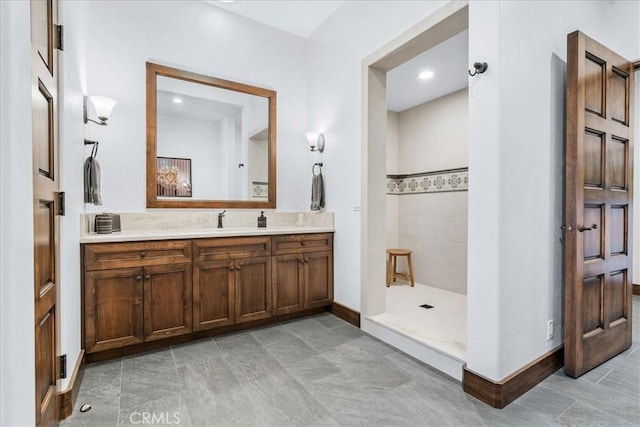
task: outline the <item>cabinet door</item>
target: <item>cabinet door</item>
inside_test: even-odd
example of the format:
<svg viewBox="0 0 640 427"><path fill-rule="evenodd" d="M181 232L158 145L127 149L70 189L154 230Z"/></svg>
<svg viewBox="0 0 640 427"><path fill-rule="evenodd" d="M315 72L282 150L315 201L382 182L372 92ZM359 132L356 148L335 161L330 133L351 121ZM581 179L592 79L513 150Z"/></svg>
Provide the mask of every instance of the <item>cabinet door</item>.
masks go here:
<svg viewBox="0 0 640 427"><path fill-rule="evenodd" d="M271 285L271 257L255 257L257 258L235 259L235 322L239 323L271 317L272 290Z"/></svg>
<svg viewBox="0 0 640 427"><path fill-rule="evenodd" d="M191 264L170 264L144 268L144 323L145 341L149 341L177 335L186 334L192 332L192 273Z"/></svg>
<svg viewBox="0 0 640 427"><path fill-rule="evenodd" d="M281 255L272 257L272 263L273 311L273 315L286 314L304 309L304 288L303 284L304 260L302 254Z"/></svg>
<svg viewBox="0 0 640 427"><path fill-rule="evenodd" d="M305 265L306 303L306 308L310 308L328 305L333 301L333 251L323 251L304 254Z"/></svg>
<svg viewBox="0 0 640 427"><path fill-rule="evenodd" d="M225 261L197 262L194 265L193 280L193 308L194 330L200 330L209 329L214 327L233 324L234 320L234 275L235 263L231 260Z"/></svg>
<svg viewBox="0 0 640 427"><path fill-rule="evenodd" d="M143 268L125 268L120 269L90 272L85 274L84 315L85 323L85 348L88 353L106 350L143 342Z"/></svg>

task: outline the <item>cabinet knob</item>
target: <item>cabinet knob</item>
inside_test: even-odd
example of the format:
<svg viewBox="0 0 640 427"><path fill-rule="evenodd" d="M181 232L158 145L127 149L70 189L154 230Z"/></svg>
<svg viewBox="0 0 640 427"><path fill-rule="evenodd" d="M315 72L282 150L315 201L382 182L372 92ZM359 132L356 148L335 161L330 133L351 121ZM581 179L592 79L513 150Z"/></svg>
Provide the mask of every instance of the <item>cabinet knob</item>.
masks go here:
<svg viewBox="0 0 640 427"><path fill-rule="evenodd" d="M306 242L305 241L301 241L301 245L304 246L306 245Z"/></svg>
<svg viewBox="0 0 640 427"><path fill-rule="evenodd" d="M140 255L143 259L146 255L146 252L142 251L140 254Z"/></svg>
<svg viewBox="0 0 640 427"><path fill-rule="evenodd" d="M300 264L301 263L304 263L304 259L300 258L302 259L299 259Z"/></svg>
<svg viewBox="0 0 640 427"><path fill-rule="evenodd" d="M309 259L307 258L305 258L304 261L305 263L309 263Z"/></svg>
<svg viewBox="0 0 640 427"><path fill-rule="evenodd" d="M230 271L233 271L234 270L234 266L232 265L230 265L229 268Z"/></svg>
<svg viewBox="0 0 640 427"><path fill-rule="evenodd" d="M241 269L240 266L236 266L235 268L236 270L240 270Z"/></svg>
<svg viewBox="0 0 640 427"><path fill-rule="evenodd" d="M150 280L151 278L152 277L148 274L144 276L145 281L146 280Z"/></svg>
<svg viewBox="0 0 640 427"><path fill-rule="evenodd" d="M136 277L135 275L135 280L138 281L142 280L142 276L141 275L137 275Z"/></svg>

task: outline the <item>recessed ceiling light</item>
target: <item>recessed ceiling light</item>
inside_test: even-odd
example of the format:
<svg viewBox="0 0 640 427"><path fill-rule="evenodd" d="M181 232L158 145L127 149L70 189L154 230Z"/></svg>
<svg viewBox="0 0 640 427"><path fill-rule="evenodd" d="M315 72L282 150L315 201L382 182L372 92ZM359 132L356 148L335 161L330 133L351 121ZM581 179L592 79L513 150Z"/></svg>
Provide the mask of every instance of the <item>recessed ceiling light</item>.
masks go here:
<svg viewBox="0 0 640 427"><path fill-rule="evenodd" d="M222 3L232 3L236 0L218 0Z"/></svg>
<svg viewBox="0 0 640 427"><path fill-rule="evenodd" d="M424 70L426 71L422 71L418 76L418 78L422 80L426 80L430 79L434 76L434 72L429 70Z"/></svg>
<svg viewBox="0 0 640 427"><path fill-rule="evenodd" d="M183 103L183 100L180 98L173 98L173 102L179 104Z"/></svg>

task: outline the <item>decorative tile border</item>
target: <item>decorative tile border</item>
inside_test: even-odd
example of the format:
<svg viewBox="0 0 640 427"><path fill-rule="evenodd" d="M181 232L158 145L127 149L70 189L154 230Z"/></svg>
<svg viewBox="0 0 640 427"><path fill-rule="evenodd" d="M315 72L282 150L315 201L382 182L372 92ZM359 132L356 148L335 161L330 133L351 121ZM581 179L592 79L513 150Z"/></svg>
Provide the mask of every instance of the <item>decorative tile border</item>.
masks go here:
<svg viewBox="0 0 640 427"><path fill-rule="evenodd" d="M396 175L387 175L387 194L395 195L461 191L468 191L468 168L454 169L420 173Z"/></svg>
<svg viewBox="0 0 640 427"><path fill-rule="evenodd" d="M252 197L257 198L268 198L268 183L266 182L254 182L256 181L252 182Z"/></svg>

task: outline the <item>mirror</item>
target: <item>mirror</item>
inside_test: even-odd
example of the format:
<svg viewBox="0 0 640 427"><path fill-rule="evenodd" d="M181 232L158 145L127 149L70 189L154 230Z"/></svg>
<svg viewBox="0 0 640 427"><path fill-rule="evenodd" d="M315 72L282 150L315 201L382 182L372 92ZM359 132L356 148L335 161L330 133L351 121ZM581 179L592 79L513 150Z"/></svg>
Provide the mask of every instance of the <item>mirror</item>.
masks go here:
<svg viewBox="0 0 640 427"><path fill-rule="evenodd" d="M276 208L276 131L276 92L270 90L147 62L147 208Z"/></svg>

